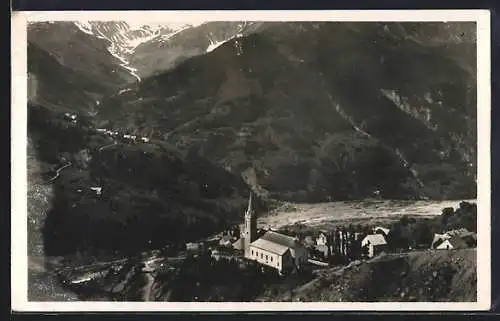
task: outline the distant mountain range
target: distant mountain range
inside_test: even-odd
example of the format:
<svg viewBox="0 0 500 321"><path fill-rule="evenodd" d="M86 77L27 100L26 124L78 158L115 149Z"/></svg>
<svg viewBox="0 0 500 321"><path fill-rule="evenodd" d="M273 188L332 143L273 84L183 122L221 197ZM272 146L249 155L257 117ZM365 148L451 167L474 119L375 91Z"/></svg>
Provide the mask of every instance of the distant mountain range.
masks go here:
<svg viewBox="0 0 500 321"><path fill-rule="evenodd" d="M233 38L212 51L184 61L171 70L146 79L129 90L104 100L97 118L108 121L110 126L147 133L153 132L179 147L202 155L230 171L241 173L266 195L292 200L319 200L370 197L375 191L388 198L411 197L449 198L472 197L475 192L476 107L475 78L475 45L472 26L442 24L324 23L264 23L247 36Z"/></svg>
<svg viewBox="0 0 500 321"><path fill-rule="evenodd" d="M89 21L74 23L79 29L87 34L108 41L108 51L122 62L122 66L128 69L138 80L159 73L172 67L177 63L188 57L203 54L212 50L229 39L246 34L260 24L249 22L213 22L189 24L173 23L154 25L135 25L122 21L116 22L112 21L108 22Z"/></svg>
<svg viewBox="0 0 500 321"><path fill-rule="evenodd" d="M471 199L476 197L477 120L475 24L467 23L208 22L197 24L134 25L127 22L37 22L28 27L28 166L29 254L37 256L76 256L93 263L95 256L133 256L145 250L185 244L224 230L241 221L250 191L254 193L257 214L264 213L286 201L307 203L374 198L395 199ZM55 283L36 260L32 260L30 278L30 297L41 298ZM124 293L143 284L139 274L126 274L134 277L116 283L115 276L105 282L120 284ZM125 133L150 138L147 142L132 143L123 139ZM443 293L442 297L466 296L472 280L467 279L465 293ZM344 294L355 299L357 288L329 282L349 290ZM372 296L400 297L400 292L387 290ZM322 290L309 293L305 287L298 292L311 298ZM103 129L119 133L118 138L103 134Z"/></svg>
<svg viewBox="0 0 500 321"><path fill-rule="evenodd" d="M475 25L460 23L340 23L212 22L195 25L132 26L124 22L37 23L30 27L32 77L38 80L40 103L84 110L88 104L97 124L164 139L181 149L207 157L215 164L243 177L265 195L292 200L317 200L368 197L375 193L390 198L408 197L453 198L475 197L476 140ZM48 70L60 70L56 78Z"/></svg>

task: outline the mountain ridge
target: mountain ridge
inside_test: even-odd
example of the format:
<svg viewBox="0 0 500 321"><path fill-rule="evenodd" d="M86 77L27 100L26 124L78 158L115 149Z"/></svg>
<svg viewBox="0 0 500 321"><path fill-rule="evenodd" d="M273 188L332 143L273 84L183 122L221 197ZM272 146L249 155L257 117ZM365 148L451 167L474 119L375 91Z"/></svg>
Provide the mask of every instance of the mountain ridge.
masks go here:
<svg viewBox="0 0 500 321"><path fill-rule="evenodd" d="M441 193L438 180L431 178L441 170L441 175L453 175L452 166L460 165L466 175L457 180L473 185L472 174L475 169L475 112L474 79L448 56L453 55L461 57L448 42L457 43L456 36L441 47L435 47L435 39L423 45L409 38L406 34L387 32L387 24L277 23L269 25L258 32L228 41L207 54L190 58L168 72L144 80L136 89L106 101L98 117L110 120L118 127L152 130L160 133L180 147L211 151L213 161L227 167L240 167L237 172L243 172L252 166L262 179L272 168L265 164L275 149L292 158L284 163L294 164L292 151L311 155L311 141L321 137L313 134L331 131L351 135L356 132L368 139L375 139L376 148L393 150L384 162L396 164L420 187L406 187L417 191L424 185L430 185L429 191L423 193L435 198ZM250 165L243 159L242 148L266 151L267 155ZM281 148L258 132L275 132L282 125L289 126L280 130ZM290 150L282 147L286 135L293 135L293 141L288 142ZM231 142L242 145L233 152L219 146L231 146ZM308 113L304 106L314 104L319 112ZM394 91L402 103L392 96L387 97L387 88ZM376 42L369 50L359 51L368 42ZM318 165L304 165L314 171L304 175L315 176L314 170ZM338 160L328 159L330 164L338 167ZM433 76L429 78L422 70L433 71ZM325 41L333 37L339 39L334 43ZM364 95L353 94L353 87ZM306 118L311 121L302 131ZM353 55L343 55L344 50L350 51ZM184 105L190 105L190 111L185 110ZM473 52L474 46L469 45L468 50ZM308 162L319 163L312 158ZM411 30L411 25L404 25ZM461 97L455 98L457 92Z"/></svg>

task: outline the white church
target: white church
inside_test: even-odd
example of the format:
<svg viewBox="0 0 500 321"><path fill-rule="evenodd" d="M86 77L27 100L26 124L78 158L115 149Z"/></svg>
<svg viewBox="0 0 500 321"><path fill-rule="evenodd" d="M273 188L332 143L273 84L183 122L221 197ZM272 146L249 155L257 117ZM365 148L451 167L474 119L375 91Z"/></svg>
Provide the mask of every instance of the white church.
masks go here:
<svg viewBox="0 0 500 321"><path fill-rule="evenodd" d="M240 227L240 238L233 245L234 248L244 251L245 258L256 261L261 264L274 268L280 273L287 271L299 270L302 265L307 262L308 256L306 247L296 238L272 231L268 231L257 239L257 218L252 205L252 193L250 196L247 210L245 214L244 222Z"/></svg>

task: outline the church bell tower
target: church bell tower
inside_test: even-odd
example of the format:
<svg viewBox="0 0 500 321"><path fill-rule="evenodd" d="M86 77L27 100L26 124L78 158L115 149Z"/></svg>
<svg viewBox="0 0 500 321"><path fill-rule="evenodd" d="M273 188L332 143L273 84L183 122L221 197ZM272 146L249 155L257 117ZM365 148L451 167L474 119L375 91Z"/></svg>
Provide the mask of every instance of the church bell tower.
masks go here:
<svg viewBox="0 0 500 321"><path fill-rule="evenodd" d="M244 227L241 232L241 237L244 242L244 248L245 256L248 256L248 252L250 244L251 243L256 240L257 234L257 219L255 213L253 209L252 200L252 193L250 193L247 211L246 211L244 219Z"/></svg>

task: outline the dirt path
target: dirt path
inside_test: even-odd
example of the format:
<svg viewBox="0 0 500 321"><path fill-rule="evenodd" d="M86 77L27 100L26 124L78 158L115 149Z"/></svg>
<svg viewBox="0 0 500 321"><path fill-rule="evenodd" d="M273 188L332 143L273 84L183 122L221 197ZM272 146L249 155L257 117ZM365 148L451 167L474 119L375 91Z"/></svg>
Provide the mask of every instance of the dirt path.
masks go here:
<svg viewBox="0 0 500 321"><path fill-rule="evenodd" d="M115 141L114 143L102 146L98 149L99 152L110 147L118 145L117 141L116 143Z"/></svg>
<svg viewBox="0 0 500 321"><path fill-rule="evenodd" d="M70 163L69 161L68 163L64 165L58 169L57 168L56 175L49 179L45 184L48 184L52 182L59 177L60 174L62 170L72 165L71 161Z"/></svg>
<svg viewBox="0 0 500 321"><path fill-rule="evenodd" d="M154 279L151 273L146 273L146 276L147 282L145 286L144 293L144 301L152 301L151 296L152 288L154 283Z"/></svg>

